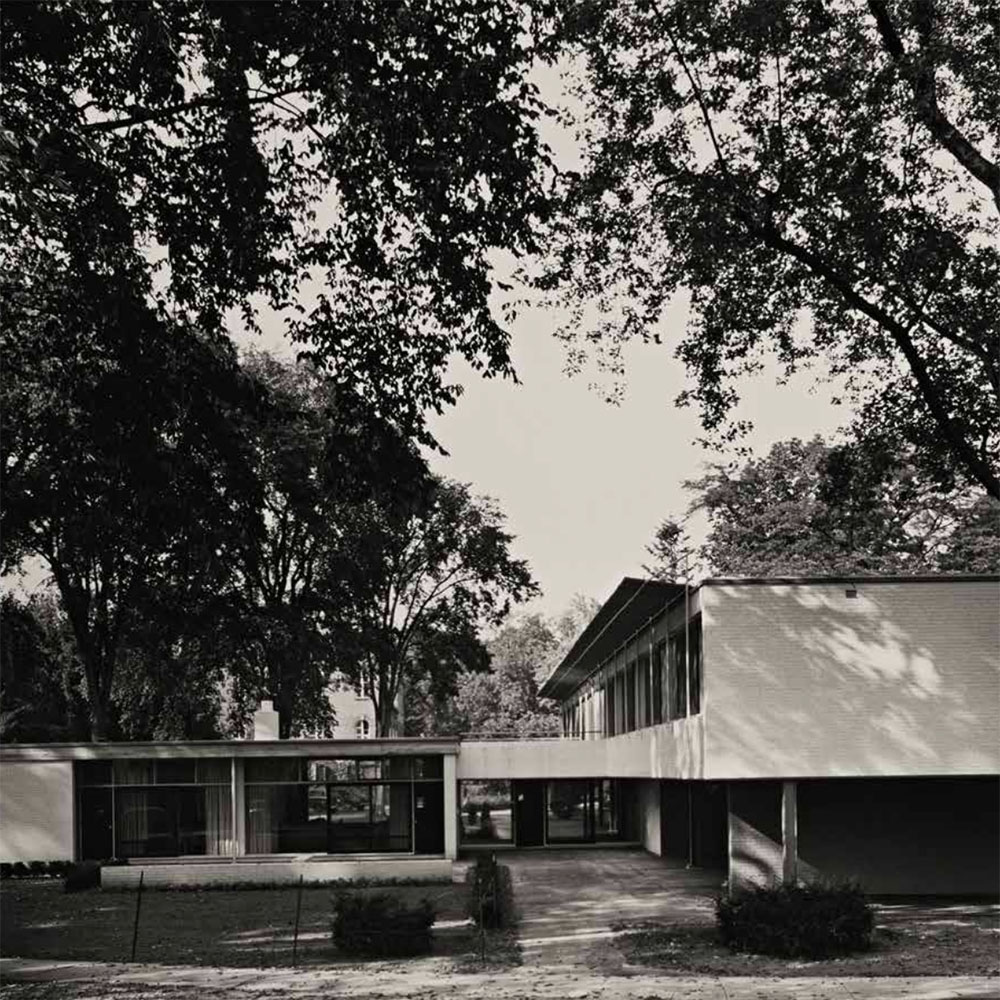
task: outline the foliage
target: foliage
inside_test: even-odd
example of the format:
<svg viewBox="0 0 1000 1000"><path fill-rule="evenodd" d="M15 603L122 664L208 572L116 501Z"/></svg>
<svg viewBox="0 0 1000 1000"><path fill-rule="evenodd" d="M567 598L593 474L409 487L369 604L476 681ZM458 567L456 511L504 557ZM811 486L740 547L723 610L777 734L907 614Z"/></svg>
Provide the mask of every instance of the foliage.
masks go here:
<svg viewBox="0 0 1000 1000"><path fill-rule="evenodd" d="M73 893L99 887L101 883L101 864L95 861L84 861L71 865L64 878L64 890L68 893Z"/></svg>
<svg viewBox="0 0 1000 1000"><path fill-rule="evenodd" d="M672 582L689 580L695 567L692 562L693 554L693 545L684 522L672 517L666 517L655 530L653 541L647 546L646 550L652 560L651 564L643 566L644 573L652 579Z"/></svg>
<svg viewBox="0 0 1000 1000"><path fill-rule="evenodd" d="M766 457L751 460L735 471L713 464L703 478L684 483L692 497L691 510L705 514L709 526L705 542L695 550L688 545L692 563L711 575L752 576L868 574L914 574L940 572L995 573L1000 567L1000 507L991 498L967 492L944 494L922 476L904 456L870 442L829 445L818 437L806 443L794 438L774 445ZM662 559L648 568L655 574L669 574L671 550L653 545L649 551Z"/></svg>
<svg viewBox="0 0 1000 1000"><path fill-rule="evenodd" d="M72 631L55 598L49 594L35 594L24 601L8 591L0 602L0 734L5 743L28 742L69 742L86 737L89 732L87 706L81 690L82 668L75 652Z"/></svg>
<svg viewBox="0 0 1000 1000"><path fill-rule="evenodd" d="M343 954L370 957L391 957L416 955L429 953L432 946L432 927L435 920L435 911L431 901L424 899L413 905L408 905L397 896L387 893L341 892L334 899L333 942Z"/></svg>
<svg viewBox="0 0 1000 1000"><path fill-rule="evenodd" d="M511 872L508 866L497 863L495 856L491 854L478 854L466 873L467 892L466 901L467 914L477 926L486 929L505 929L513 926L517 919Z"/></svg>
<svg viewBox="0 0 1000 1000"><path fill-rule="evenodd" d="M694 380L679 402L699 404L704 428L734 436L745 426L731 421L741 377L757 371L770 353L787 372L814 365L843 384L860 429L897 438L912 451L917 465L947 489L958 479L1000 498L997 323L1000 307L1000 168L996 161L996 109L1000 104L999 26L979 0L909 3L869 0L864 10L844 0L820 4L733 0L710 4L681 0L650 4L586 0L568 7L551 57L574 59L573 93L582 103L583 169L565 174L549 265L540 282L570 314L561 329L575 359L593 342L620 377L622 343L634 336L658 341L665 307L677 292L690 296L691 321L677 352Z"/></svg>
<svg viewBox="0 0 1000 1000"><path fill-rule="evenodd" d="M328 695L330 675L356 619L357 595L348 587L355 574L352 532L360 520L386 515L425 486L428 469L411 442L390 421L380 418L371 407L307 363L290 364L260 352L248 352L241 367L258 392L260 404L243 423L261 507L256 532L244 534L234 553L228 614L234 660L234 695L237 707L250 712L262 695L273 699L279 714L281 735L332 734L334 721Z"/></svg>
<svg viewBox="0 0 1000 1000"><path fill-rule="evenodd" d="M142 607L162 603L168 593L175 613L187 613L220 580L233 538L238 537L254 509L246 487L244 447L232 414L245 405L234 352L224 342L205 336L150 305L125 274L83 278L61 265L35 260L35 270L4 271L0 286L6 321L0 336L7 366L0 393L7 420L2 448L4 483L2 513L4 567L14 567L28 554L46 560L72 630L83 671L94 739L106 739L115 732L112 692L123 644Z"/></svg>
<svg viewBox="0 0 1000 1000"><path fill-rule="evenodd" d="M553 735L559 733L560 719L557 705L550 699L540 698L538 692L539 679L544 675L558 647L558 641L550 625L537 613L516 619L502 627L488 643L491 670L487 673L470 673L460 677L456 685L454 708L461 732L482 735Z"/></svg>
<svg viewBox="0 0 1000 1000"><path fill-rule="evenodd" d="M7 862L0 863L0 879L35 878L41 877L56 878L63 878L73 866L74 862L66 861L31 861L26 864L22 862L11 863Z"/></svg>
<svg viewBox="0 0 1000 1000"><path fill-rule="evenodd" d="M716 919L722 941L733 950L788 957L819 958L870 949L874 922L873 911L859 887L850 884L835 886L810 884L750 888L721 896L716 902Z"/></svg>
<svg viewBox="0 0 1000 1000"><path fill-rule="evenodd" d="M521 254L536 246L535 228L547 214L545 153L534 126L542 107L525 73L546 14L513 2L483 7L474 2L329 3L134 4L14 3L4 10L1 162L6 195L0 216L4 240L44 247L82 273L113 274L126 262L136 284L211 330L237 307L251 325L261 302L279 310L290 337L311 345L342 385L358 388L407 426L419 423L423 408L453 400L458 390L442 383L443 366L454 349L488 372L509 373L508 337L489 312L489 253L496 248Z"/></svg>
<svg viewBox="0 0 1000 1000"><path fill-rule="evenodd" d="M354 618L350 625L350 642L336 668L347 680L372 700L376 715L376 735L388 735L394 727L398 692L433 673L439 686L479 658L477 629L501 623L512 605L538 592L526 563L510 555L511 537L504 529L504 517L492 499L474 497L466 485L431 476L421 491L357 508L346 529L339 571Z"/></svg>

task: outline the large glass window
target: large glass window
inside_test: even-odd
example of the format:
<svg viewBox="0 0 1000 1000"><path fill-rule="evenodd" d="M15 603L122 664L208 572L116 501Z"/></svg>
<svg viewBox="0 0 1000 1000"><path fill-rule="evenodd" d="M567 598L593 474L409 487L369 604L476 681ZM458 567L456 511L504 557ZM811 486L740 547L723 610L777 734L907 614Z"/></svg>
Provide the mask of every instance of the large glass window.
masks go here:
<svg viewBox="0 0 1000 1000"><path fill-rule="evenodd" d="M372 759L249 759L245 765L247 854L293 853L380 853L397 852L440 853L443 849L443 757L392 756Z"/></svg>
<svg viewBox="0 0 1000 1000"><path fill-rule="evenodd" d="M653 723L650 669L650 659L649 652L644 652L638 657L637 666L640 686L641 726L649 726Z"/></svg>
<svg viewBox="0 0 1000 1000"><path fill-rule="evenodd" d="M625 729L628 733L637 729L636 702L636 664L634 660L626 667L625 682L625 703L626 707L625 720Z"/></svg>
<svg viewBox="0 0 1000 1000"><path fill-rule="evenodd" d="M669 638L669 679L670 701L670 718L675 719L687 716L687 672L685 660L686 644L683 629Z"/></svg>
<svg viewBox="0 0 1000 1000"><path fill-rule="evenodd" d="M463 842L474 843L509 843L513 842L512 798L511 783L507 780L489 781L462 781L460 787L461 801L460 805Z"/></svg>
<svg viewBox="0 0 1000 1000"><path fill-rule="evenodd" d="M690 696L691 714L699 714L701 705L702 673L702 621L700 617L691 622L689 629L689 637L690 645L689 654Z"/></svg>
<svg viewBox="0 0 1000 1000"><path fill-rule="evenodd" d="M196 760L188 759L157 760L141 759L109 762L79 762L76 766L79 843L81 857L89 859L231 854L233 849L231 767L229 759Z"/></svg>
<svg viewBox="0 0 1000 1000"><path fill-rule="evenodd" d="M666 642L661 642L654 648L652 668L652 708L654 725L665 720L665 712L664 685L666 665Z"/></svg>

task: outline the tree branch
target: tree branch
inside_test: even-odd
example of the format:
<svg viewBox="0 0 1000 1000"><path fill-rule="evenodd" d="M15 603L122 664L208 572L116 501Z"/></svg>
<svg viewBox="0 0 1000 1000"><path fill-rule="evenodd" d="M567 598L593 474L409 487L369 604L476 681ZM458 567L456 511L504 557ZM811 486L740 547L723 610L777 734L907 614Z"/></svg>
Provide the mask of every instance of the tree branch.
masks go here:
<svg viewBox="0 0 1000 1000"><path fill-rule="evenodd" d="M963 133L950 122L938 105L935 72L929 57L919 62L908 56L883 0L868 0L868 7L875 20L884 47L910 85L914 95L914 106L919 119L943 147L974 177L990 190L995 204L1000 212L1000 167L981 154Z"/></svg>
<svg viewBox="0 0 1000 1000"><path fill-rule="evenodd" d="M82 124L83 131L107 132L142 124L156 122L202 108L223 108L232 106L232 100L215 97L199 97L187 102L153 110L138 107L133 114L123 118L108 119ZM298 92L304 88L300 85L286 90L252 97L246 96L247 102L252 105L274 102L288 95Z"/></svg>

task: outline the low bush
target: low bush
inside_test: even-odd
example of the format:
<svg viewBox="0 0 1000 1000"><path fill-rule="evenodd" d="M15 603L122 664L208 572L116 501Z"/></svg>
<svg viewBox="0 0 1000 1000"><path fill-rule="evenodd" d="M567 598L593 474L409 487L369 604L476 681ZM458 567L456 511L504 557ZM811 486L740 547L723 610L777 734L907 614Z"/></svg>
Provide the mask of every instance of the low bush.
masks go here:
<svg viewBox="0 0 1000 1000"><path fill-rule="evenodd" d="M432 928L435 918L435 910L430 901L425 898L415 905L407 905L396 895L389 893L341 892L335 897L332 935L334 944L343 954L366 957L402 957L429 953L432 945Z"/></svg>
<svg viewBox="0 0 1000 1000"><path fill-rule="evenodd" d="M100 886L100 875L101 865L95 861L85 861L70 865L64 877L64 890L68 893L77 892Z"/></svg>
<svg viewBox="0 0 1000 1000"><path fill-rule="evenodd" d="M467 894L466 901L466 912L476 925L489 929L506 928L513 926L516 920L511 874L508 866L498 864L493 855L480 855L466 873Z"/></svg>
<svg viewBox="0 0 1000 1000"><path fill-rule="evenodd" d="M821 958L870 949L874 923L873 911L859 887L852 884L836 885L806 884L736 890L716 901L716 918L721 939L731 950L786 957Z"/></svg>

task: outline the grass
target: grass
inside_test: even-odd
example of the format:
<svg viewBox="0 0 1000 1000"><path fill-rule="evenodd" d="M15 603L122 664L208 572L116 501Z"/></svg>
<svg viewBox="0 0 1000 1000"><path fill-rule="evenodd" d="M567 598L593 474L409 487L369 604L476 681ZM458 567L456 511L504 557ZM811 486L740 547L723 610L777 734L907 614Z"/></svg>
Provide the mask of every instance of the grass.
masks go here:
<svg viewBox="0 0 1000 1000"><path fill-rule="evenodd" d="M136 959L141 962L194 965L248 967L291 966L297 890L296 886L236 890L147 891L143 893ZM66 895L59 880L10 880L0 886L0 953L7 956L119 962L129 959L137 894L93 889ZM411 903L426 897L434 903L437 912L433 955L463 959L477 950L478 942L463 912L465 886L449 884L399 885L388 889ZM298 965L357 964L358 960L341 958L331 940L332 896L344 886L311 887L303 889L298 948Z"/></svg>
<svg viewBox="0 0 1000 1000"><path fill-rule="evenodd" d="M792 976L928 976L955 975L1000 976L1000 905L965 901L900 900L875 904L876 924L871 951L823 960L786 959L730 952L720 941L713 922L666 923L651 921L620 922L614 925L617 946L627 963L678 975L751 976L785 977Z"/></svg>

